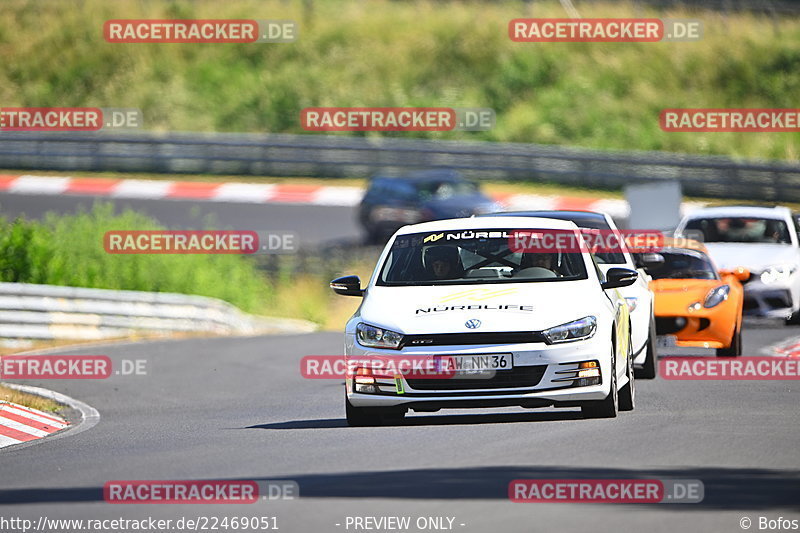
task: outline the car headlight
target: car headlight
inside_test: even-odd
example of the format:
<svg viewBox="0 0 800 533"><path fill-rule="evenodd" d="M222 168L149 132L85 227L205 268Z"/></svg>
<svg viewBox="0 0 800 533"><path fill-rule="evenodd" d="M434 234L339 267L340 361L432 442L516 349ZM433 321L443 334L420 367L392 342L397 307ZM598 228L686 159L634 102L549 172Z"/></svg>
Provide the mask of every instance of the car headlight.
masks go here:
<svg viewBox="0 0 800 533"><path fill-rule="evenodd" d="M588 316L571 322L550 328L542 332L548 343L553 344L558 343L575 341L587 339L593 336L596 330L596 317L592 316Z"/></svg>
<svg viewBox="0 0 800 533"><path fill-rule="evenodd" d="M768 267L761 275L760 278L763 283L767 284L786 283L790 277L796 270L796 266L792 265L777 265Z"/></svg>
<svg viewBox="0 0 800 533"><path fill-rule="evenodd" d="M706 308L712 308L727 300L729 295L730 289L730 285L722 285L711 290L707 295L704 301L703 306Z"/></svg>
<svg viewBox="0 0 800 533"><path fill-rule="evenodd" d="M638 299L637 297L625 297L625 299L629 308L629 311L632 312L636 309L637 305Z"/></svg>
<svg viewBox="0 0 800 533"><path fill-rule="evenodd" d="M356 328L356 336L358 341L362 346L380 348L399 349L403 338L402 334L389 330L373 326L363 323L359 323Z"/></svg>

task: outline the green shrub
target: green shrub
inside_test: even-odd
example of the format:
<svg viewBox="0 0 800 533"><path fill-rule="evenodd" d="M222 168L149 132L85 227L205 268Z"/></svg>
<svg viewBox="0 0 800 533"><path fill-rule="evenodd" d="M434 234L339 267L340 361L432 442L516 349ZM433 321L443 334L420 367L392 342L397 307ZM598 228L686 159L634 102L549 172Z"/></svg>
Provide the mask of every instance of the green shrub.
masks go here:
<svg viewBox="0 0 800 533"><path fill-rule="evenodd" d="M165 229L148 216L128 210L116 214L111 204L97 203L91 210L68 215L47 214L41 222L19 219L12 221L0 220L0 281L21 282L123 290L135 290L192 294L220 298L250 312L262 312L268 308L274 296L272 285L257 269L253 260L242 256L223 254L193 254L189 255L157 254L108 254L103 247L103 237L108 230L154 230Z"/></svg>

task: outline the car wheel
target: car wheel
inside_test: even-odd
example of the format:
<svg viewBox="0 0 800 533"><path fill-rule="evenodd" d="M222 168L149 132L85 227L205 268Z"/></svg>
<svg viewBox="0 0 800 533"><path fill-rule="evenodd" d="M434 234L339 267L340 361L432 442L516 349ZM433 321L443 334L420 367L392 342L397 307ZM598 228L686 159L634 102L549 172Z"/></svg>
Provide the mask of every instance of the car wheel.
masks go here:
<svg viewBox="0 0 800 533"><path fill-rule="evenodd" d="M590 401L581 405L581 412L584 418L614 418L617 416L618 404L618 397L616 373L616 360L615 353L612 352L610 387L610 391L608 395L604 400Z"/></svg>
<svg viewBox="0 0 800 533"><path fill-rule="evenodd" d="M387 423L400 423L404 418L406 410L394 409L388 409L368 407L356 407L351 404L347 398L345 398L345 403L346 419L349 426L354 427L359 427L378 426Z"/></svg>
<svg viewBox="0 0 800 533"><path fill-rule="evenodd" d="M619 391L618 405L619 411L632 411L635 407L635 374L633 368L632 347L632 341L629 341L629 350L627 360L628 361L626 374L629 380Z"/></svg>
<svg viewBox="0 0 800 533"><path fill-rule="evenodd" d="M741 356L742 352L742 346L741 331L740 327L737 327L734 333L730 346L726 348L720 348L716 349L716 355L719 357L736 357Z"/></svg>
<svg viewBox="0 0 800 533"><path fill-rule="evenodd" d="M648 379L654 379L658 373L658 365L657 342L655 323L654 319L651 315L649 334L646 349L648 353L641 369L637 369L635 373L635 378Z"/></svg>

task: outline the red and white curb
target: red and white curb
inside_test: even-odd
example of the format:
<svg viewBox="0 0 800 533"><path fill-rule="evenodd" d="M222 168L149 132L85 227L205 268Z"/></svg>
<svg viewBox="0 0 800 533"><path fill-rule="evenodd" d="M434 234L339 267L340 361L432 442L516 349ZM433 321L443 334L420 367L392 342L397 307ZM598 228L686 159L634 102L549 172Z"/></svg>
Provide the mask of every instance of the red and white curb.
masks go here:
<svg viewBox="0 0 800 533"><path fill-rule="evenodd" d="M148 199L169 199L245 203L275 203L309 205L356 206L363 195L363 189L356 187L328 186L297 184L224 183L123 179L55 177L28 175L16 176L0 174L0 191L28 195L86 195L113 198Z"/></svg>
<svg viewBox="0 0 800 533"><path fill-rule="evenodd" d="M47 398L66 406L80 413L81 418L79 422L72 424L60 417L8 402L2 402L0 412L0 449L13 446L14 449L35 445L41 438L48 437L48 441L78 434L95 426L100 421L100 414L96 409L85 403L58 392L39 387L8 383L3 383L6 387ZM11 434L14 429L17 433Z"/></svg>
<svg viewBox="0 0 800 533"><path fill-rule="evenodd" d="M33 195L86 195L111 198L192 200L197 201L270 204L333 206L355 206L360 202L365 190L359 187L329 186L284 183L280 184L226 183L125 179L57 177L28 175L0 175L0 192ZM505 210L581 210L606 212L616 218L626 218L629 213L628 203L622 199L606 199L549 195L521 194L499 194L494 197ZM690 202L683 205L684 212L705 204Z"/></svg>
<svg viewBox="0 0 800 533"><path fill-rule="evenodd" d="M69 422L58 416L10 402L0 401L0 448L40 439L69 427Z"/></svg>
<svg viewBox="0 0 800 533"><path fill-rule="evenodd" d="M800 337L792 337L766 348L764 352L770 355L774 355L779 357L800 358Z"/></svg>

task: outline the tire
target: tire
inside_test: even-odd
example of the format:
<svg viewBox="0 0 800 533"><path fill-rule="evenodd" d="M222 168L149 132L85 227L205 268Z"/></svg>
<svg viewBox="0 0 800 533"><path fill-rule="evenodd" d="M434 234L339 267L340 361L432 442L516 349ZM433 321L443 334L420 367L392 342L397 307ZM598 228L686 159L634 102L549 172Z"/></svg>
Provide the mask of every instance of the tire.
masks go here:
<svg viewBox="0 0 800 533"><path fill-rule="evenodd" d="M345 398L345 403L346 419L349 426L354 427L362 427L379 426L388 423L400 423L404 419L405 413L405 409L387 409L367 407L356 407L351 404L347 398Z"/></svg>
<svg viewBox="0 0 800 533"><path fill-rule="evenodd" d="M724 348L720 348L716 349L716 355L719 357L737 357L742 355L742 348L741 331L740 327L737 327L734 332L730 347Z"/></svg>
<svg viewBox="0 0 800 533"><path fill-rule="evenodd" d="M632 411L635 407L635 373L633 368L632 347L630 340L629 343L629 351L627 359L628 362L626 374L630 380L620 389L618 397L618 407L619 411Z"/></svg>
<svg viewBox="0 0 800 533"><path fill-rule="evenodd" d="M784 322L786 326L800 325L800 311L794 311L790 316L786 318Z"/></svg>
<svg viewBox="0 0 800 533"><path fill-rule="evenodd" d="M656 333L654 317L651 314L649 335L646 348L647 352L647 356L641 369L636 369L635 373L635 377L641 379L653 379L657 377L658 371L658 359Z"/></svg>
<svg viewBox="0 0 800 533"><path fill-rule="evenodd" d="M618 409L618 397L616 373L616 359L615 350L612 353L611 376L610 391L607 397L603 400L589 401L581 405L581 413L584 418L616 418Z"/></svg>

